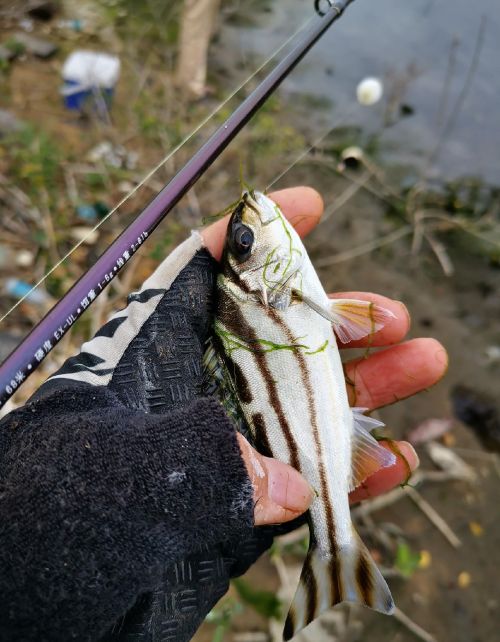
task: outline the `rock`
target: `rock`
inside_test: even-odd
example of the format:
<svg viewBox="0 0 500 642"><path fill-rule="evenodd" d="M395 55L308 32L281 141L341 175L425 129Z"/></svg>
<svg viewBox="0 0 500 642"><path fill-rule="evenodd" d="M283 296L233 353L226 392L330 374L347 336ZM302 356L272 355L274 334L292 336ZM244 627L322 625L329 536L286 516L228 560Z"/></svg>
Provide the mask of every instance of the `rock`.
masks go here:
<svg viewBox="0 0 500 642"><path fill-rule="evenodd" d="M56 52L58 48L55 44L49 41L34 37L25 33L18 32L14 35L13 39L21 44L25 47L26 51L40 58L48 58Z"/></svg>

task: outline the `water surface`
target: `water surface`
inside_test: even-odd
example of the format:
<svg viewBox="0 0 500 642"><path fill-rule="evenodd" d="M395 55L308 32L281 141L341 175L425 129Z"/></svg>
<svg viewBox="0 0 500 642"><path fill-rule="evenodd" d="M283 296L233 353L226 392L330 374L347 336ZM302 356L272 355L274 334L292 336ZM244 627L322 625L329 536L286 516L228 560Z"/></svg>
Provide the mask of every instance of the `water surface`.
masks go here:
<svg viewBox="0 0 500 642"><path fill-rule="evenodd" d="M311 120L317 121L317 132L328 129L328 123L359 125L366 130L376 132L383 126L388 94L398 94L401 102L411 107L413 114L403 118L384 130L381 138L384 155L402 163L426 164L446 121L457 106L464 84L468 85L465 99L433 168L433 173L445 178L475 175L495 184L500 183L500 121L499 117L500 81L499 66L500 2L496 0L405 0L357 0L314 48L284 84L285 91L311 95L330 101L327 110L311 109ZM287 0L272 3L270 11L257 14L255 27L224 27L223 38L232 52L240 52L241 58L263 59L312 15L313 0ZM368 108L356 105L355 90L358 81L367 76L378 76L385 80L386 100L376 107ZM475 56L478 64L471 78L467 80ZM484 30L480 38L482 19Z"/></svg>

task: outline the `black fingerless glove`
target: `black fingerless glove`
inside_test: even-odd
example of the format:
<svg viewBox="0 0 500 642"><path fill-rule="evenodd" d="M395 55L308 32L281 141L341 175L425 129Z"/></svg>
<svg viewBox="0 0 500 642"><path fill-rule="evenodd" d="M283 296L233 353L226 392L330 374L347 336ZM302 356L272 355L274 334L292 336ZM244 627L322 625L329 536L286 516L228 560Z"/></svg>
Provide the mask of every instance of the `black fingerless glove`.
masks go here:
<svg viewBox="0 0 500 642"><path fill-rule="evenodd" d="M210 609L227 590L230 577L243 573L272 542L275 528L253 528L252 489L238 447L234 429L218 402L203 395L202 357L211 328L217 264L201 246L201 238L195 234L162 263L137 294L130 295L127 307L117 314L22 407L0 421L0 640L81 640L183 642L190 639Z"/></svg>

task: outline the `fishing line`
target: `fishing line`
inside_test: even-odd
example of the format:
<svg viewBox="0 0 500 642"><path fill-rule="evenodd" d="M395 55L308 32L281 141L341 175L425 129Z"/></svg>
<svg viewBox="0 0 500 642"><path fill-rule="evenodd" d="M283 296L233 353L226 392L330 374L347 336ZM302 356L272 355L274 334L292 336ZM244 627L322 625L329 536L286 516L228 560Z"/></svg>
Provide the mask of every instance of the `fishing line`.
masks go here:
<svg viewBox="0 0 500 642"><path fill-rule="evenodd" d="M296 165L301 161L325 139L333 131L338 127L345 123L348 117L353 113L353 108L341 117L325 132L300 154L295 159L290 165L273 179L271 183L269 183L265 189L265 193L280 180Z"/></svg>
<svg viewBox="0 0 500 642"><path fill-rule="evenodd" d="M270 55L265 60L259 67L239 85L210 113L172 150L155 166L148 173L129 193L125 195L113 209L102 219L55 264L40 278L31 289L27 292L0 318L0 324L24 301L41 285L46 281L49 276L69 258L82 245L114 214L142 188L157 172L213 118L228 103L287 46L314 20L314 16L303 22L300 27Z"/></svg>
<svg viewBox="0 0 500 642"><path fill-rule="evenodd" d="M294 33L288 40L297 40L256 86L206 140L181 168L134 219L110 244L93 264L82 275L22 341L0 366L0 407L4 404L39 366L45 358L80 317L126 265L180 200L210 167L312 48L355 0L337 0L324 17L311 20L310 28L302 29L298 39ZM139 186L135 187L131 194L136 192Z"/></svg>

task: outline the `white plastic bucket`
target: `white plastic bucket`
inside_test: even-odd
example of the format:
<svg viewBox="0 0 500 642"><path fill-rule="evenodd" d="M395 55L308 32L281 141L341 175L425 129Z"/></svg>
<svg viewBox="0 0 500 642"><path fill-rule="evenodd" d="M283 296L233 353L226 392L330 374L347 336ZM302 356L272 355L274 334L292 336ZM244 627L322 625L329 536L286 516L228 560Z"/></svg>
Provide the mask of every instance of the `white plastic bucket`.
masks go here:
<svg viewBox="0 0 500 642"><path fill-rule="evenodd" d="M113 95L115 86L119 78L120 72L120 61L118 57L106 53L78 50L71 54L66 60L63 67L62 74L64 84L60 91L64 99L67 109L81 109L86 101L97 95L109 105Z"/></svg>

